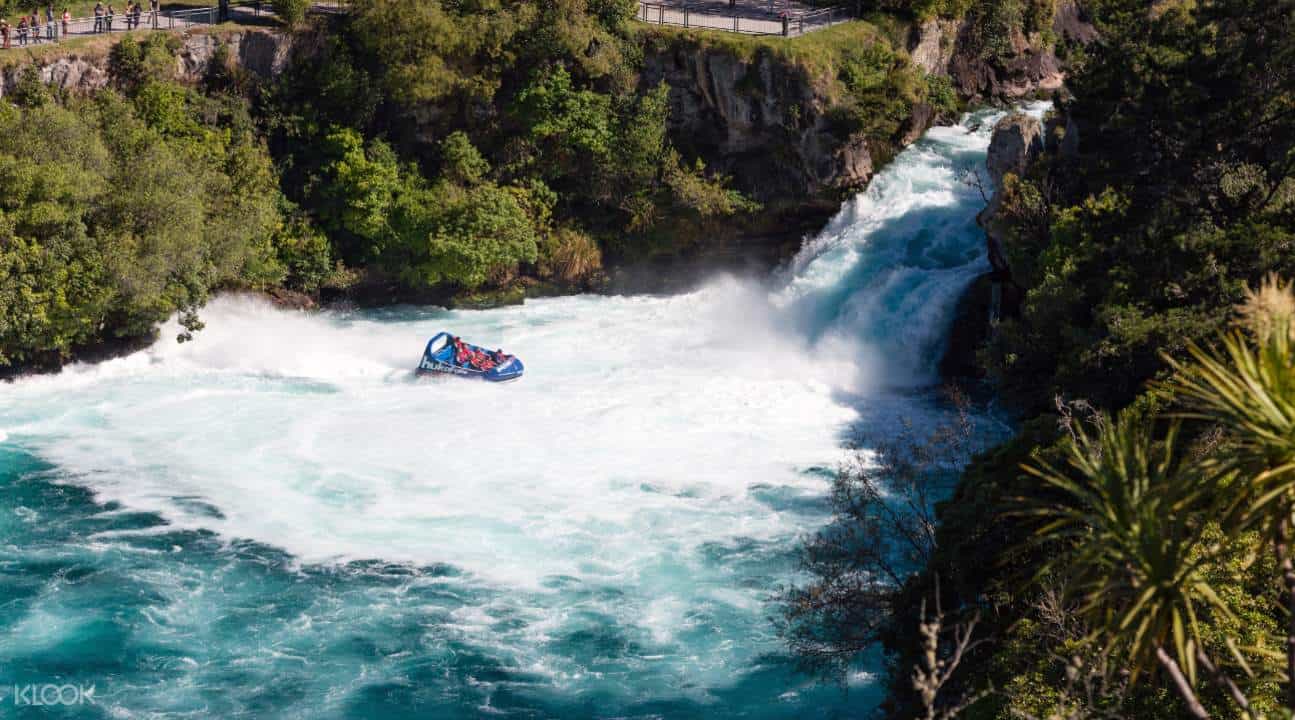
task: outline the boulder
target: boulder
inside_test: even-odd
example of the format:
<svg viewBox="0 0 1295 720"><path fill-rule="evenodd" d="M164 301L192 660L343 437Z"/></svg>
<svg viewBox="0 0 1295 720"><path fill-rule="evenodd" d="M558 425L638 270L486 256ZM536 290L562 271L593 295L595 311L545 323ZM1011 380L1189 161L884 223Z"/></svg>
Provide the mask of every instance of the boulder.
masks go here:
<svg viewBox="0 0 1295 720"><path fill-rule="evenodd" d="M1000 185L1005 174L1009 172L1021 174L1029 164L1042 153L1044 149L1042 125L1039 120L1021 113L1015 113L1005 117L995 125L988 151L986 164L991 180L996 187Z"/></svg>

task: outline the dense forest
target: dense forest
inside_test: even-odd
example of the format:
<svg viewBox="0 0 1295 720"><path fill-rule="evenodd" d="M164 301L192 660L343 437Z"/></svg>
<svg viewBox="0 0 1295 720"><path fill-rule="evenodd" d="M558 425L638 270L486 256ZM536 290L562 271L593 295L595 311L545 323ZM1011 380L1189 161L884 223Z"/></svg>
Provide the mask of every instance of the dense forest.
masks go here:
<svg viewBox="0 0 1295 720"><path fill-rule="evenodd" d="M909 438L882 447L882 468L849 468L837 481L838 526L808 543L805 563L817 580L787 595L787 635L812 668L839 675L861 648L882 642L891 661L891 716L994 718L1085 718L1278 717L1290 706L1291 556L1286 546L1291 522L1290 450L1295 380L1290 289L1269 276L1295 277L1295 4L1269 0L1216 0L1198 3L1103 2L1092 7L1103 38L1083 52L1066 83L1074 96L1056 106L1043 152L1024 173L1005 176L997 218L1010 275L1004 312L978 357L993 388L1020 417L1017 437L974 458L938 512L921 510L939 470L969 457L968 434L957 422L930 438ZM901 537L901 561L878 537Z"/></svg>

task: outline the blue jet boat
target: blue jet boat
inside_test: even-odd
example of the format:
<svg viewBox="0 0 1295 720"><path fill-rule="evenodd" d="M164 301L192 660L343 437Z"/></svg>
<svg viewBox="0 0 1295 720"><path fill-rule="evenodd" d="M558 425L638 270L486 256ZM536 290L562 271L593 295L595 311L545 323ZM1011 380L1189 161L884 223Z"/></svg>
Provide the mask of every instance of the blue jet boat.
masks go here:
<svg viewBox="0 0 1295 720"><path fill-rule="evenodd" d="M506 382L519 379L524 371L524 366L518 358L504 353L500 350L492 351L468 343L446 332L440 332L429 341L417 370L418 375L446 374L485 380L491 382Z"/></svg>

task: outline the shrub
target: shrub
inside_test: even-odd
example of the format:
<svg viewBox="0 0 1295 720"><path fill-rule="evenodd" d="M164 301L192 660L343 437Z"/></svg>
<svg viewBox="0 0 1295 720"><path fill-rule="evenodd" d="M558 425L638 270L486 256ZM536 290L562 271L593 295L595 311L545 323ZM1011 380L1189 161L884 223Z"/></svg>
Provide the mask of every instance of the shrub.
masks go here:
<svg viewBox="0 0 1295 720"><path fill-rule="evenodd" d="M602 253L596 241L588 235L573 228L565 227L549 233L541 243L538 270L542 278L555 280L573 286L586 286L602 271Z"/></svg>
<svg viewBox="0 0 1295 720"><path fill-rule="evenodd" d="M290 26L294 26L300 23L304 18L311 4L311 0L272 0L272 5L275 13L284 24Z"/></svg>

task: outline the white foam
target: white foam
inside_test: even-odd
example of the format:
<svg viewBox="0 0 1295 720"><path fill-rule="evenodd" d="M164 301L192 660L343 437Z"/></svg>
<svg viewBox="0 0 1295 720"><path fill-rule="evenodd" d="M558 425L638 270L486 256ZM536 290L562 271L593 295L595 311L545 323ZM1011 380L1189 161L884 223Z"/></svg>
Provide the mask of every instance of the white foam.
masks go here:
<svg viewBox="0 0 1295 720"><path fill-rule="evenodd" d="M837 458L837 431L856 414L833 399L833 362L820 362L771 326L753 288L729 279L690 295L667 298L563 298L492 312L441 313L413 310L393 322L333 314L306 316L245 299L218 299L202 313L208 328L187 344L164 339L139 357L17 385L9 397L42 412L26 428L31 446L109 499L162 514L177 525L202 527L283 547L306 561L378 558L419 563L448 562L497 581L533 585L549 575L628 574L667 548L683 554L702 543L742 534L766 539L796 532L796 526L749 496L754 483L818 484L798 470ZM443 328L516 354L528 364L527 377L506 387L458 381L415 381L410 374L425 338ZM0 416L24 415L7 397Z"/></svg>

